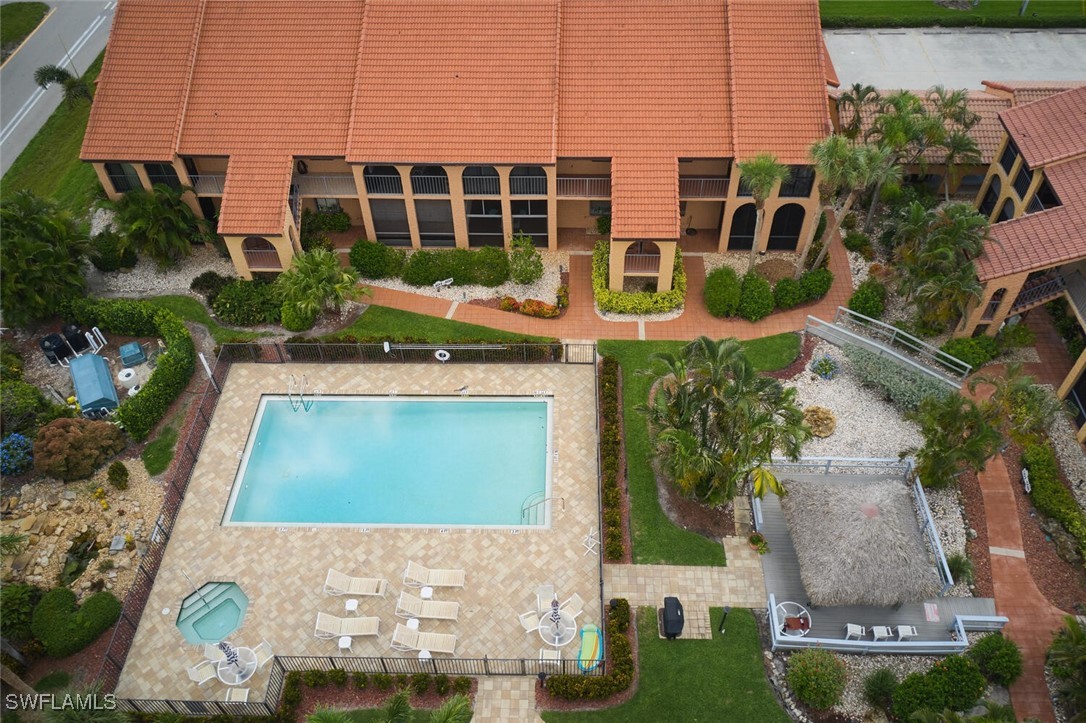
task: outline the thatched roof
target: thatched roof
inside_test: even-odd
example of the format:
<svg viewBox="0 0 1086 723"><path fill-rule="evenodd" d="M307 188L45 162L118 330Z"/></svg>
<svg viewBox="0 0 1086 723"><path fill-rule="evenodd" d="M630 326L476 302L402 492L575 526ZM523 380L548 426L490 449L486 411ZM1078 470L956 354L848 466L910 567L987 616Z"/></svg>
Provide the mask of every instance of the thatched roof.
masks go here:
<svg viewBox="0 0 1086 723"><path fill-rule="evenodd" d="M905 602L915 602L933 597L941 586L922 535L910 490L903 481L838 482L828 481L785 481L789 494L781 500L781 507L796 549L803 583L812 604L819 606L850 605L892 606Z"/></svg>

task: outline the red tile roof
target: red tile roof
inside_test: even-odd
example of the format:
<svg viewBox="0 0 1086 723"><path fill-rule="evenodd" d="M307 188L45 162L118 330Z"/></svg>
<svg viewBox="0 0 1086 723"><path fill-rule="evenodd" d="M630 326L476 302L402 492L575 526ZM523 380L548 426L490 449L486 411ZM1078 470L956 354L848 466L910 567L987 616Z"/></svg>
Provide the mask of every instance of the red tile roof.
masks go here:
<svg viewBox="0 0 1086 723"><path fill-rule="evenodd" d="M1001 120L1029 166L1035 168L1086 152L1086 87L1063 92L1029 104L1012 108L1000 113Z"/></svg>
<svg viewBox="0 0 1086 723"><path fill-rule="evenodd" d="M278 235L283 233L287 210L286 206L293 169L293 160L290 155L281 153L261 153L248 155L235 155L231 157L228 165L219 217L219 233L225 235Z"/></svg>
<svg viewBox="0 0 1086 723"><path fill-rule="evenodd" d="M679 207L678 159L673 156L645 157L616 156L612 162L612 181L611 194L612 214L611 237L617 239L645 239L678 240L680 226Z"/></svg>
<svg viewBox="0 0 1086 723"><path fill-rule="evenodd" d="M429 0L407 3L397 0L368 0L357 69L356 92L347 156L349 162L506 163L550 164L555 162L554 134L558 7L554 0L505 0L499 4L485 0Z"/></svg>
<svg viewBox="0 0 1086 723"><path fill-rule="evenodd" d="M1060 201L1060 206L992 225L990 235L993 242L986 245L985 254L976 260L977 276L982 282L1012 274L1047 268L1078 259L1086 258L1086 154L1078 158L1044 167L1044 174Z"/></svg>
<svg viewBox="0 0 1086 723"><path fill-rule="evenodd" d="M197 0L172 0L169 4L157 0L126 0L117 6L81 152L81 159L88 160L146 161L171 161L174 156L177 128L182 111L200 5Z"/></svg>
<svg viewBox="0 0 1086 723"><path fill-rule="evenodd" d="M835 88L840 87L840 80L825 42L825 35L822 38L822 52L826 75L826 84Z"/></svg>
<svg viewBox="0 0 1086 723"><path fill-rule="evenodd" d="M1011 99L1013 105L1022 105L1033 102L1072 88L1086 86L1086 81L981 81L993 93L1004 95Z"/></svg>

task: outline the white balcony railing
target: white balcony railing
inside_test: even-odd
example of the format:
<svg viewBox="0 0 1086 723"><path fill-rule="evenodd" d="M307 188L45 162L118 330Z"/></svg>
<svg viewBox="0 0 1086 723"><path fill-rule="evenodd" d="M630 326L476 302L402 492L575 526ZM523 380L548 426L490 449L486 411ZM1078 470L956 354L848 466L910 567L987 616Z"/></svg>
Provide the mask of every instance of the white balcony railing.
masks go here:
<svg viewBox="0 0 1086 723"><path fill-rule="evenodd" d="M449 186L448 177L441 175L411 175L411 184L413 193L417 195L449 195Z"/></svg>
<svg viewBox="0 0 1086 723"><path fill-rule="evenodd" d="M680 198L723 198L727 196L729 178L724 177L679 177L679 192Z"/></svg>
<svg viewBox="0 0 1086 723"><path fill-rule="evenodd" d="M347 174L309 175L295 175L292 182L297 185L299 195L309 197L326 197L347 196L354 197L358 195L353 175Z"/></svg>
<svg viewBox="0 0 1086 723"><path fill-rule="evenodd" d="M523 176L512 176L510 180L511 195L547 195L547 177Z"/></svg>
<svg viewBox="0 0 1086 723"><path fill-rule="evenodd" d="M609 177L557 177L557 196L571 198L610 198L611 192L611 183Z"/></svg>
<svg viewBox="0 0 1086 723"><path fill-rule="evenodd" d="M248 266L250 270L256 270L260 269L269 270L282 270L282 265L277 251L273 250L244 250L244 255Z"/></svg>
<svg viewBox="0 0 1086 723"><path fill-rule="evenodd" d="M189 176L197 196L222 195L225 182L225 174L198 174Z"/></svg>
<svg viewBox="0 0 1086 723"><path fill-rule="evenodd" d="M624 273L629 274L653 274L659 272L661 259L660 254L625 254L625 260Z"/></svg>

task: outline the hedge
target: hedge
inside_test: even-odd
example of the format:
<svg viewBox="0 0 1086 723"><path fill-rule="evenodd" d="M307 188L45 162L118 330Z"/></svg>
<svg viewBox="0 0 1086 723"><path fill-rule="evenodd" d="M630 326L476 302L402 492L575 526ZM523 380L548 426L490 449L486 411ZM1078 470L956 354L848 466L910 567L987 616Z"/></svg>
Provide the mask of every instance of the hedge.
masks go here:
<svg viewBox="0 0 1086 723"><path fill-rule="evenodd" d="M681 307L684 303L687 283L680 250L676 247L673 271L672 290L665 292L641 292L633 293L611 291L608 286L610 242L602 239L597 241L593 253L592 283L594 296L598 307L601 311L622 314L649 314L665 312Z"/></svg>
<svg viewBox="0 0 1086 723"><path fill-rule="evenodd" d="M847 305L849 309L865 316L875 319L879 319L885 310L886 287L875 278L869 278L862 282L850 298Z"/></svg>
<svg viewBox="0 0 1086 723"><path fill-rule="evenodd" d="M739 307L740 295L740 281L737 273L729 267L723 266L712 271L707 275L703 291L703 300L710 314L718 318L723 318L735 316Z"/></svg>
<svg viewBox="0 0 1086 723"><path fill-rule="evenodd" d="M854 370L865 385L880 390L891 401L906 410L915 410L923 399L929 396L943 397L956 392L949 385L931 377L890 362L874 353L856 345L846 344L843 348L846 356L852 362Z"/></svg>
<svg viewBox="0 0 1086 723"><path fill-rule="evenodd" d="M630 608L627 601L620 599L614 609L607 612L606 639L609 654L606 661L607 671L604 675L597 676L575 675L552 675L547 678L544 685L547 691L554 697L569 700L602 699L626 690L633 683L634 665L631 647L626 632L631 620Z"/></svg>
<svg viewBox="0 0 1086 723"><path fill-rule="evenodd" d="M393 248L381 243L363 239L356 242L352 247L349 253L349 261L361 278L376 279L381 279L400 276L406 261L406 253L403 249Z"/></svg>
<svg viewBox="0 0 1086 723"><path fill-rule="evenodd" d="M218 293L211 305L214 312L224 323L236 326L251 326L267 323L276 323L280 322L281 304L272 285L262 280L242 280L238 279L226 284Z"/></svg>
<svg viewBox="0 0 1086 723"><path fill-rule="evenodd" d="M509 279L510 271L508 255L504 249L496 247L485 247L475 251L464 249L453 249L445 251L422 250L414 252L407 260L402 270L401 279L406 283L413 286L427 286L449 278L453 278L453 285L481 285L489 287L498 286Z"/></svg>
<svg viewBox="0 0 1086 723"><path fill-rule="evenodd" d="M777 308L787 310L799 305L807 301L802 286L799 281L791 278L784 278L779 280L774 288L774 302Z"/></svg>
<svg viewBox="0 0 1086 723"><path fill-rule="evenodd" d="M98 326L107 332L136 337L160 337L168 349L159 357L151 376L137 395L125 399L118 408L117 418L132 439L139 441L144 440L188 384L195 369L196 351L190 334L181 319L170 311L140 301L120 299L95 299L81 298L71 302L70 313L72 318L83 326Z"/></svg>
<svg viewBox="0 0 1086 723"><path fill-rule="evenodd" d="M1081 553L1086 557L1086 518L1072 493L1061 483L1058 464L1053 449L1048 442L1041 444L1030 444L1024 448L1021 458L1021 463L1029 472L1031 488L1030 497L1034 505L1041 513L1058 521L1066 531L1077 539Z"/></svg>
<svg viewBox="0 0 1086 723"><path fill-rule="evenodd" d="M775 305L774 296L770 283L764 278L755 272L749 272L742 279L740 290L740 298L737 312L740 317L752 322L756 322L772 313Z"/></svg>
<svg viewBox="0 0 1086 723"><path fill-rule="evenodd" d="M986 687L986 681L978 666L970 659L955 654L936 662L926 673L912 673L904 679L893 694L892 713L899 720L910 720L915 712L922 709L963 711L971 709L980 699Z"/></svg>
<svg viewBox="0 0 1086 723"><path fill-rule="evenodd" d="M997 340L993 337L983 335L978 337L968 338L957 338L949 340L941 346L940 350L970 365L973 371L978 370L997 356L1000 350Z"/></svg>
<svg viewBox="0 0 1086 723"><path fill-rule="evenodd" d="M62 658L80 651L92 643L120 617L122 603L109 591L102 591L89 596L80 608L76 607L77 595L67 588L56 588L44 594L32 613L31 631L43 644L47 653L54 658Z"/></svg>
<svg viewBox="0 0 1086 723"><path fill-rule="evenodd" d="M943 27L987 27L1010 28L1082 28L1084 24L1081 18L1066 16L1051 17L1041 16L1036 17L1011 15L994 17L969 15L951 16L940 14L909 16L904 16L890 14L884 15L857 16L830 14L822 13L820 26L825 29L860 28Z"/></svg>
<svg viewBox="0 0 1086 723"><path fill-rule="evenodd" d="M600 448L602 472L604 535L604 556L607 561L616 562L623 560L626 552L624 530L622 522L623 495L619 479L621 464L621 432L620 421L621 409L618 384L619 364L614 357L604 356L601 361L600 380L600 413L602 421Z"/></svg>

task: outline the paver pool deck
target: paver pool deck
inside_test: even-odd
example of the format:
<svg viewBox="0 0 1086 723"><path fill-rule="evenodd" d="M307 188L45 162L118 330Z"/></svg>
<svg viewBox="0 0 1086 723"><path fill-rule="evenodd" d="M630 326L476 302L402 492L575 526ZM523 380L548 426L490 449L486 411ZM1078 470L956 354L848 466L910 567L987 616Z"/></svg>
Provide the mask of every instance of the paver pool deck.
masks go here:
<svg viewBox="0 0 1086 723"><path fill-rule="evenodd" d="M389 579L387 598L361 598L357 615L380 617L379 636L354 638L351 656L415 656L390 651L391 636L398 619L394 613L408 559L433 567L466 569L468 582L463 589L437 588L433 598L461 602L459 621L422 621L421 630L457 635L457 658L537 658L543 642L537 632L524 633L516 616L534 607L536 585L550 582L562 599L576 593L586 601L577 624L600 623L600 557L586 553L581 541L598 520L597 446L594 366L565 364L501 365L274 365L236 364L231 368L117 688L117 697L134 699L223 700L227 686L214 680L201 687L189 681L185 670L202 659L202 648L185 642L174 624L180 602L193 591L185 573L198 585L210 580L237 582L251 601L242 627L227 638L235 645L251 647L267 639L276 655L338 656L337 642L313 637L317 612L344 616L344 597L327 596L321 589L329 566L352 575ZM223 526L221 522L261 393L284 394L290 375L307 375L310 386L329 394L411 394L450 395L466 384L470 395L532 395L539 389L554 393L552 494L565 500L552 506L552 527L535 530L438 528L286 527ZM263 700L270 665L248 682L250 702ZM575 642L561 648L564 658L577 656ZM298 456L306 455L304 440L298 440ZM366 429L357 430L360 444L366 439Z"/></svg>

